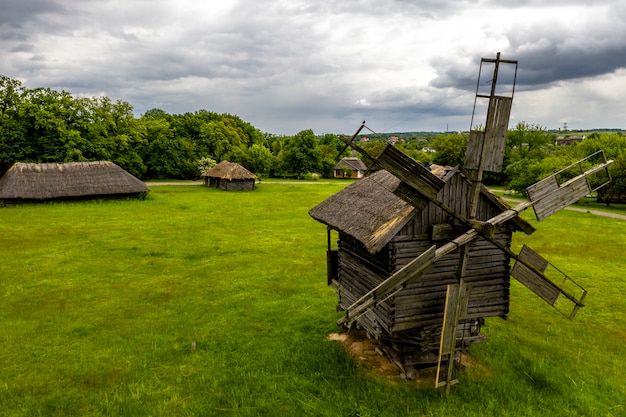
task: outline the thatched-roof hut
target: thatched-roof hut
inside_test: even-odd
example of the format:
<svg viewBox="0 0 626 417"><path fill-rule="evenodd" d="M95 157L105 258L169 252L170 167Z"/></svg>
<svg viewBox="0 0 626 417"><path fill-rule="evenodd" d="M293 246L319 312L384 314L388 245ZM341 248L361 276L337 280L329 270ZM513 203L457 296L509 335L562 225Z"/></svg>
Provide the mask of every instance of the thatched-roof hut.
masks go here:
<svg viewBox="0 0 626 417"><path fill-rule="evenodd" d="M254 190L255 186L256 175L252 173L239 164L226 161L222 161L203 173L204 180L204 184L209 187L220 188L224 190Z"/></svg>
<svg viewBox="0 0 626 417"><path fill-rule="evenodd" d="M431 202L420 210L398 196L402 191L401 181L384 169L352 184L321 203L309 211L312 217L328 226L328 281L336 290L340 308L345 310L367 293L434 245L440 247L459 235L462 229L454 224L449 214ZM370 311L358 318L356 324L381 343L381 347L406 366L425 365L436 362L442 326L447 285L456 283L460 253L458 249L432 265L423 277L415 282L409 281L396 293L372 307ZM480 330L484 317L506 317L509 310L509 255L484 238L478 238L471 243L467 270L471 271L466 279L471 288L467 318L458 327L465 345L483 340ZM470 184L467 178L457 169L433 166L431 171L446 183L437 196L443 203L461 213L466 211ZM482 186L480 194L477 215L477 220L487 220L504 211L509 206ZM494 238L505 247L510 246L513 231L533 232L534 228L521 218L517 217L496 229ZM338 235L338 245L336 250L330 233Z"/></svg>
<svg viewBox="0 0 626 417"><path fill-rule="evenodd" d="M15 163L0 179L0 200L4 204L16 204L28 202L39 202L53 200L109 199L137 197L150 190L143 182L112 162L104 161L96 162L46 163Z"/></svg>
<svg viewBox="0 0 626 417"><path fill-rule="evenodd" d="M345 157L338 162L334 168L334 178L362 178L368 170L368 168L364 162L357 157Z"/></svg>

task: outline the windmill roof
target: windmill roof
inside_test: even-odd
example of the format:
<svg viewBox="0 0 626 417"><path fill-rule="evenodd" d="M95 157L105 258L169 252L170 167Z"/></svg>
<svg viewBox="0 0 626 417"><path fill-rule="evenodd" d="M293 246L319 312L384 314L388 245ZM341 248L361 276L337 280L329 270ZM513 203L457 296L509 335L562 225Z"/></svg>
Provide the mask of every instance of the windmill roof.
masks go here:
<svg viewBox="0 0 626 417"><path fill-rule="evenodd" d="M217 178L226 179L230 181L234 180L251 179L257 179L256 175L251 172L239 164L227 161L221 161L221 162L204 172L203 175L205 177L212 177Z"/></svg>
<svg viewBox="0 0 626 417"><path fill-rule="evenodd" d="M0 199L44 200L48 199L103 195L130 194L149 191L148 187L143 182L112 162L106 161L97 161L93 162L51 163L15 163L0 179Z"/></svg>
<svg viewBox="0 0 626 417"><path fill-rule="evenodd" d="M333 195L309 211L310 215L315 219L335 229L340 230L352 236L364 244L370 252L375 253L384 247L395 233L401 229L411 217L414 212L415 208L393 194L392 190L398 187L400 180L386 171L381 170L350 185L341 191Z"/></svg>
<svg viewBox="0 0 626 417"><path fill-rule="evenodd" d="M385 170L381 170L350 185L322 202L308 212L315 219L332 228L346 233L361 242L369 252L374 253L379 251L411 220L418 209L409 204L394 193L401 184L401 180ZM446 181L456 174L460 175L457 170L449 167L434 166L430 168L434 174ZM510 207L503 201L483 187L481 193L502 212ZM535 229L523 219L516 217L512 221L518 229L530 233Z"/></svg>

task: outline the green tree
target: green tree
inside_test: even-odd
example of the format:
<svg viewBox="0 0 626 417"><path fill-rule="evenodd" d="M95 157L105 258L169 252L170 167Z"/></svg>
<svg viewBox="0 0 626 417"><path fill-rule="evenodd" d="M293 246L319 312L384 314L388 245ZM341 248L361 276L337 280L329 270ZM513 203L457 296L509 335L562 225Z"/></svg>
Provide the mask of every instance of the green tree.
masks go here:
<svg viewBox="0 0 626 417"><path fill-rule="evenodd" d="M83 100L85 112L89 117L83 130L84 134L89 143L89 153L85 153L85 157L91 160L106 160L114 162L132 174L139 177L143 176L147 169L140 154L147 144L146 135L147 135L146 124L143 119L136 119L133 114L133 108L129 103L121 101L113 102L107 97L97 97Z"/></svg>
<svg viewBox="0 0 626 417"><path fill-rule="evenodd" d="M66 162L86 160L84 153L88 151L88 143L80 132L78 122L83 114L82 102L76 100L66 91L59 92L46 88L38 88L31 90L25 90L23 97L24 101L19 117L21 121L25 126L25 138L33 148L35 154L33 159L37 162Z"/></svg>
<svg viewBox="0 0 626 417"><path fill-rule="evenodd" d="M432 146L436 151L432 159L433 162L439 165L455 166L459 165L462 166L465 160L465 156L468 140L468 133L453 133L451 134L441 134L434 137L432 141Z"/></svg>
<svg viewBox="0 0 626 417"><path fill-rule="evenodd" d="M387 145L387 142L382 140L372 140L374 141L369 141L361 144L360 147L369 155L374 158L381 154ZM360 158L368 165L374 161L369 160L365 155L359 155Z"/></svg>
<svg viewBox="0 0 626 417"><path fill-rule="evenodd" d="M146 119L146 124L148 144L143 157L147 167L146 175L150 178L154 178L163 179L167 178L188 179L197 178L198 174L194 162L192 145L183 139L174 137L173 133L168 122L162 119Z"/></svg>
<svg viewBox="0 0 626 417"><path fill-rule="evenodd" d="M219 162L228 159L233 151L243 147L241 138L236 128L229 121L220 120L218 121L210 121L206 123L201 127L200 136L198 142L198 151L211 156Z"/></svg>
<svg viewBox="0 0 626 417"><path fill-rule="evenodd" d="M19 106L21 105L23 88L21 82L2 75L0 75L0 115L4 121L4 115L8 118L13 118L17 116Z"/></svg>
<svg viewBox="0 0 626 417"><path fill-rule="evenodd" d="M22 97L23 89L21 82L9 78L5 76L0 76L0 175L6 171L11 165L17 161L28 161L35 157L35 152L26 139L26 125L20 121L20 116L24 103Z"/></svg>
<svg viewBox="0 0 626 417"><path fill-rule="evenodd" d="M289 173L298 175L298 177L308 173L320 173L322 166L322 152L319 145L319 142L312 130L308 129L300 132L287 140L281 153L282 165L283 170Z"/></svg>
<svg viewBox="0 0 626 417"><path fill-rule="evenodd" d="M546 132L545 127L535 124L530 124L522 121L517 124L515 128L507 131L506 144L507 155L512 162L527 158L540 159L544 157L551 146L553 142L552 136Z"/></svg>
<svg viewBox="0 0 626 417"><path fill-rule="evenodd" d="M337 135L333 134L325 134L319 138L319 144L324 158L328 158L337 161L344 157L349 155L351 151L345 144Z"/></svg>
<svg viewBox="0 0 626 417"><path fill-rule="evenodd" d="M572 157L564 153L549 154L543 158L539 159L528 158L519 160L509 165L506 169L506 173L510 178L508 185L510 189L515 190L525 195L527 187L563 169L572 163Z"/></svg>
<svg viewBox="0 0 626 417"><path fill-rule="evenodd" d="M263 175L268 173L271 167L273 159L272 152L264 146L260 144L254 144L248 148L244 155L242 163L247 169L259 175Z"/></svg>
<svg viewBox="0 0 626 417"><path fill-rule="evenodd" d="M418 162L423 163L428 163L433 162L434 156L434 154L430 152L427 152L423 150L413 149L407 149L406 152L408 155Z"/></svg>
<svg viewBox="0 0 626 417"><path fill-rule="evenodd" d="M522 121L517 124L515 128L507 131L505 154L503 165L503 174L493 174L500 181L508 184L509 188L523 193L527 187L563 168L571 163L571 157L568 157L567 152L560 150L555 151L553 145L553 138L542 125L530 124Z"/></svg>
<svg viewBox="0 0 626 417"><path fill-rule="evenodd" d="M349 147L346 146L344 142L340 140L338 136L333 134L325 134L319 138L320 149L322 153L321 170L322 177L333 177L334 173L334 167L341 158L349 155L351 151Z"/></svg>
<svg viewBox="0 0 626 417"><path fill-rule="evenodd" d="M606 158L614 160L613 164L609 166L609 172L611 176L611 183L598 191L598 200L604 202L608 205L614 199L622 201L626 198L626 137L618 133L605 132L607 133L593 133L588 138L577 144L570 147L575 154L577 160L593 154L599 150L603 150ZM603 181L605 178L601 176L593 176L592 187L600 186L599 182ZM595 163L600 162L596 160Z"/></svg>

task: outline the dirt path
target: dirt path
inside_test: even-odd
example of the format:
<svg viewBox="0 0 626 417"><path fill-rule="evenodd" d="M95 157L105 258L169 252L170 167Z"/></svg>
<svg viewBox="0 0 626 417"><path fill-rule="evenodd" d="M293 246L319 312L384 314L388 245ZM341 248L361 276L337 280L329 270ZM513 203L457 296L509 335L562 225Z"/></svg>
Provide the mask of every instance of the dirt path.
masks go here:
<svg viewBox="0 0 626 417"><path fill-rule="evenodd" d="M565 207L565 210L575 211L584 213L588 213L594 215L613 218L622 220L626 220L626 215L608 212L597 210L592 210L583 208L575 207ZM505 201L513 203L519 203L525 200L503 198Z"/></svg>
<svg viewBox="0 0 626 417"><path fill-rule="evenodd" d="M175 182L170 182L164 181L166 182L148 182L144 183L149 187L154 186L171 186L169 185L178 186L199 185L203 185L203 181Z"/></svg>
<svg viewBox="0 0 626 417"><path fill-rule="evenodd" d="M264 182L260 181L255 184L260 185L268 185L277 184L288 185L292 184L301 185L329 185L333 182L313 181L304 181L292 182L283 181L285 182L275 181L270 181ZM146 182L145 184L150 187L151 186L170 186L199 185L203 185L202 181L193 181L170 182L164 181L162 182Z"/></svg>
<svg viewBox="0 0 626 417"><path fill-rule="evenodd" d="M567 207L566 209L568 210L580 212L589 213L595 215L613 218L617 219L626 220L626 215L623 215L615 213L601 211L595 210L591 210L582 208L574 207Z"/></svg>

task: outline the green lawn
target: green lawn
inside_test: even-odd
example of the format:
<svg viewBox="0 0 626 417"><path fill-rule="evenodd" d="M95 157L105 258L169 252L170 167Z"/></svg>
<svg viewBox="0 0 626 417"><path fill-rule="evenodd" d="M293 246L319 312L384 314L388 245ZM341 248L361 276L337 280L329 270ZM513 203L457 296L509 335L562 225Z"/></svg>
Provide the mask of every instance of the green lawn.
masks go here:
<svg viewBox="0 0 626 417"><path fill-rule="evenodd" d="M572 323L518 284L513 282L510 320L489 319L485 328L490 340L472 348L471 364L447 397L431 385L376 377L325 336L337 330L334 293L326 284L326 228L309 217L306 211L348 183L343 181L317 184L260 184L255 192L226 192L199 186L155 186L146 200L32 205L0 208L0 415L17 416L509 416L626 416L626 394L622 372L626 338L624 323L626 280L623 276L626 230L624 221L564 211L538 224L534 236L516 236L517 249L525 241L589 290L586 305Z"/></svg>

